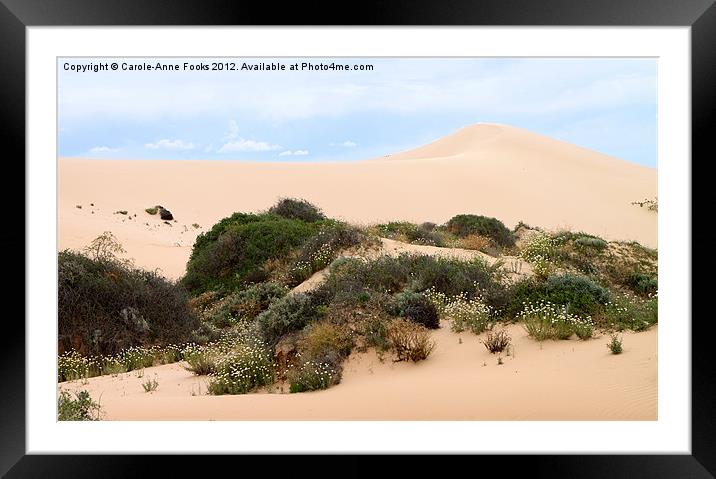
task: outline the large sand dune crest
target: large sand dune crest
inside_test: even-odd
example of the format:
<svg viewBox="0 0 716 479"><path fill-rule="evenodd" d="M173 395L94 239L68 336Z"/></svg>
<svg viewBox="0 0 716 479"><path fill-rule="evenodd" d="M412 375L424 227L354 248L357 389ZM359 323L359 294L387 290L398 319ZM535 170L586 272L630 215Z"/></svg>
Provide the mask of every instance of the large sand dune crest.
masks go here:
<svg viewBox="0 0 716 479"><path fill-rule="evenodd" d="M65 158L59 160L59 248L82 248L105 230L112 231L139 265L149 269L160 268L165 275L176 278L182 275L196 235L232 212L264 210L282 196L302 197L320 206L329 216L364 224L396 220L444 222L459 212L495 216L511 227L521 221L544 228L582 230L616 240L634 240L655 248L657 241L657 215L630 202L656 196L657 171L516 128L500 125L473 125L423 147L372 161L321 163L267 163L232 161L182 161L104 160ZM145 213L144 209L157 203L170 208L178 221L170 226ZM114 213L124 209L136 219Z"/></svg>

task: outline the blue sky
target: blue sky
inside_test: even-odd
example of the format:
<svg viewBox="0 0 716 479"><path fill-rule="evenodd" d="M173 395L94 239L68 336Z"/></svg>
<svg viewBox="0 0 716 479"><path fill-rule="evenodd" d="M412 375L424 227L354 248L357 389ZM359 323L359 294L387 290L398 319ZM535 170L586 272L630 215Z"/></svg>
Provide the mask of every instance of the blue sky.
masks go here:
<svg viewBox="0 0 716 479"><path fill-rule="evenodd" d="M554 58L336 58L136 59L62 58L58 59L59 77L59 156L136 159L215 159L253 161L351 161L367 159L420 146L472 123L493 122L516 126L651 167L657 167L657 63L655 59ZM65 71L65 64L79 65L155 63L179 65L180 71L94 71ZM283 71L201 71L183 69L184 62L195 65L217 61L255 65L268 62L287 66ZM290 65L305 63L373 64L373 71L289 71Z"/></svg>

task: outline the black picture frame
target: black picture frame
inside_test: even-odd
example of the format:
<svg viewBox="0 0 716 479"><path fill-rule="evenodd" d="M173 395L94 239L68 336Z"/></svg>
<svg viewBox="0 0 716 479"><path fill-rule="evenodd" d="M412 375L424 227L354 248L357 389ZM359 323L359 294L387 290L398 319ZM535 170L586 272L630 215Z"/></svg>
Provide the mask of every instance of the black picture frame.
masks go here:
<svg viewBox="0 0 716 479"><path fill-rule="evenodd" d="M32 26L189 25L412 25L657 26L684 26L691 27L692 131L692 167L710 159L716 96L716 0L520 0L386 1L365 0L353 6L349 4L288 3L279 7L267 2L211 0L0 0L0 88L3 144L8 155L4 172L14 175L17 191L1 187L2 205L16 205L24 196L25 180L25 29ZM470 469L476 473L485 472L493 465L509 474L524 467L537 477L714 477L716 473L716 375L713 371L710 315L692 318L692 455L564 455L466 458ZM25 416L25 329L21 322L6 316L3 326L3 343L0 373L3 381L0 414L0 473L12 477L117 477L187 473L194 459L187 456L154 457L109 455L97 456L26 455ZM29 252L25 245L25 211L14 206L4 213L4 228L0 243L12 267L17 273ZM376 472L364 457L333 457L337 470L322 459L320 468L315 467L316 458L291 458L291 474L309 473L313 476L334 472L343 476L364 476ZM427 471L435 459L415 456L401 462L402 475ZM17 299L25 289L25 283L13 274L4 294ZM224 457L212 462L211 468L221 469L236 458ZM268 462L260 458L241 469ZM701 203L691 200L695 208Z"/></svg>

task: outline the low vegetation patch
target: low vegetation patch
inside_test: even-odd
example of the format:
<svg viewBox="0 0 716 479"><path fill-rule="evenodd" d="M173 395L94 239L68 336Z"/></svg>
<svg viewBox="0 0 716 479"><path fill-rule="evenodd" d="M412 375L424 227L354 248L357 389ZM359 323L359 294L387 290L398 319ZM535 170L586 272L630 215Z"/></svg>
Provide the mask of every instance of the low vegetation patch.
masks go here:
<svg viewBox="0 0 716 479"><path fill-rule="evenodd" d="M385 237L396 240L413 244L417 244L435 246L446 246L446 235L441 231L436 230L436 225L432 223L425 223L418 225L407 222L390 222L386 224L380 224L376 226L379 235Z"/></svg>
<svg viewBox="0 0 716 479"><path fill-rule="evenodd" d="M491 330L487 332L486 337L482 342L488 351L492 354L501 353L507 349L511 342L511 338L507 332L503 329L500 329L495 331Z"/></svg>
<svg viewBox="0 0 716 479"><path fill-rule="evenodd" d="M538 303L526 303L523 310L519 316L527 333L536 340L541 341L548 339L554 339L565 340L570 338L574 335L579 327L585 339L591 336L591 331L593 331L593 323L591 317L587 316L580 316L568 313L566 307L557 305L547 302L540 302Z"/></svg>
<svg viewBox="0 0 716 479"><path fill-rule="evenodd" d="M621 354L623 351L622 338L615 334L610 335L610 341L607 345L607 347L611 352L613 354Z"/></svg>
<svg viewBox="0 0 716 479"><path fill-rule="evenodd" d="M108 374L118 374L153 366L177 362L183 358L182 349L176 345L168 345L166 346L134 347L128 348L112 355L86 356L75 350L65 351L58 356L58 382L78 380Z"/></svg>
<svg viewBox="0 0 716 479"><path fill-rule="evenodd" d="M342 359L347 358L353 348L355 343L352 332L347 325L339 325L327 322L312 323L304 329L303 334L299 342L299 350L302 356L313 360L334 357Z"/></svg>
<svg viewBox="0 0 716 479"><path fill-rule="evenodd" d="M454 296L448 296L433 290L429 290L426 295L439 311L441 318L450 322L451 330L455 332L462 332L468 330L475 334L479 334L485 331L492 323L496 318L492 307L488 305L479 293L471 297L464 293Z"/></svg>
<svg viewBox="0 0 716 479"><path fill-rule="evenodd" d="M217 357L214 371L209 375L208 392L213 395L234 394L244 394L263 386L267 386L273 383L274 377L274 365L271 353L262 344L238 343L230 349Z"/></svg>
<svg viewBox="0 0 716 479"><path fill-rule="evenodd" d="M274 344L285 334L301 330L311 322L317 319L317 313L316 306L310 295L298 293L286 296L270 305L268 309L257 316L256 320L260 331L264 340L269 344Z"/></svg>
<svg viewBox="0 0 716 479"><path fill-rule="evenodd" d="M300 220L306 222L315 222L327 219L320 209L307 201L302 199L288 198L282 198L277 203L268 210L268 213L280 216L287 219Z"/></svg>
<svg viewBox="0 0 716 479"><path fill-rule="evenodd" d="M657 198L652 198L654 199L645 199L642 201L635 201L630 204L635 205L637 205L643 208L646 208L647 210L657 212L658 210L658 202Z"/></svg>
<svg viewBox="0 0 716 479"><path fill-rule="evenodd" d="M145 393L147 393L152 392L157 390L159 384L157 380L155 378L153 379L148 379L142 383L142 386Z"/></svg>
<svg viewBox="0 0 716 479"><path fill-rule="evenodd" d="M621 294L615 296L609 301L600 317L603 327L619 331L628 330L637 331L642 331L647 329L658 322L658 298L656 294L643 298L628 294Z"/></svg>
<svg viewBox="0 0 716 479"><path fill-rule="evenodd" d="M295 367L290 368L287 374L287 379L290 385L290 393L296 393L326 389L332 385L337 384L340 380L340 371L334 364L329 361L306 360Z"/></svg>
<svg viewBox="0 0 716 479"><path fill-rule="evenodd" d="M95 421L101 419L101 408L99 404L93 401L88 391L83 390L76 393L74 398L66 391L62 390L59 394L57 403L58 413L57 417L58 421Z"/></svg>
<svg viewBox="0 0 716 479"><path fill-rule="evenodd" d="M409 291L405 291L396 295L392 300L389 306L390 313L396 316L401 316L413 322L424 326L429 329L435 329L439 328L439 319L437 311L435 307L429 299L425 295Z"/></svg>
<svg viewBox="0 0 716 479"><path fill-rule="evenodd" d="M388 337L391 345L396 355L398 361L411 361L416 362L427 359L434 348L436 344L430 338L428 329L421 325L402 319L396 319L390 325L388 331Z"/></svg>
<svg viewBox="0 0 716 479"><path fill-rule="evenodd" d="M265 282L251 285L244 289L232 293L217 303L206 315L206 319L214 324L217 328L226 328L241 322L253 321L256 316L265 310L274 302L279 300L288 294L289 289L283 285L272 282Z"/></svg>
<svg viewBox="0 0 716 479"><path fill-rule="evenodd" d="M475 234L490 238L498 245L505 247L510 247L515 245L515 238L513 234L502 222L495 218L470 214L462 214L455 216L448 221L446 225L446 229L457 236L464 237Z"/></svg>

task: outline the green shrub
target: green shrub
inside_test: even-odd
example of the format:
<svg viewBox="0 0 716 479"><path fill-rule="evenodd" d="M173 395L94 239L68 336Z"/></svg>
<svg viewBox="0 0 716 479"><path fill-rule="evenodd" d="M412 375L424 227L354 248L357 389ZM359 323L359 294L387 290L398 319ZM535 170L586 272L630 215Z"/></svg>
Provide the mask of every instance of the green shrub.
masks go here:
<svg viewBox="0 0 716 479"><path fill-rule="evenodd" d="M60 353L74 349L85 355L102 355L113 354L133 346L155 344L162 345L186 342L198 324L198 320L187 304L187 294L183 287L165 279L156 273L135 268L126 262L117 259L113 253L122 249L111 235L103 235L102 239L86 250L88 255L68 250L61 251L58 255L58 325Z"/></svg>
<svg viewBox="0 0 716 479"><path fill-rule="evenodd" d="M620 354L623 352L622 339L616 334L612 334L610 337L610 341L607 345L607 347L611 352L613 354Z"/></svg>
<svg viewBox="0 0 716 479"><path fill-rule="evenodd" d="M645 296L656 293L658 289L658 282L657 278L643 273L636 272L629 275L626 282L629 287L636 293Z"/></svg>
<svg viewBox="0 0 716 479"><path fill-rule="evenodd" d="M336 365L329 361L323 361L309 360L303 362L297 367L292 367L287 374L287 379L290 385L290 393L296 393L326 389L332 385L340 382L340 369Z"/></svg>
<svg viewBox="0 0 716 479"><path fill-rule="evenodd" d="M546 282L533 278L523 279L514 284L510 289L510 303L507 312L512 316L517 315L525 303L532 303L547 302L566 307L569 313L577 315L592 315L601 312L612 296L610 292L587 277L570 274L550 276Z"/></svg>
<svg viewBox="0 0 716 479"><path fill-rule="evenodd" d="M360 328L360 334L363 336L366 346L375 348L379 351L386 351L390 349L390 342L388 333L389 329L389 321L378 316L375 316L368 319L361 323Z"/></svg>
<svg viewBox="0 0 716 479"><path fill-rule="evenodd" d="M465 293L472 298L479 290L486 303L497 310L505 307L509 299L507 292L501 283L503 273L498 266L490 266L479 258L469 261L425 255L403 254L397 257L383 256L371 261L356 259L339 260L332 264L326 281L316 290L316 294L326 303L337 297L358 302L358 298L365 293L382 293L393 294L408 289L414 292L424 292L430 290L450 296L454 296Z"/></svg>
<svg viewBox="0 0 716 479"><path fill-rule="evenodd" d="M592 337L594 332L594 325L590 322L579 322L574 325L574 331L578 338L582 340L586 340Z"/></svg>
<svg viewBox="0 0 716 479"><path fill-rule="evenodd" d="M266 280L268 274L263 265L269 260L288 257L292 251L300 246L311 236L317 232L317 226L300 220L288 219L273 215L250 215L238 213L220 221L208 232L199 235L194 245L183 282L192 293L197 294L210 290L231 291L242 288L247 284Z"/></svg>
<svg viewBox="0 0 716 479"><path fill-rule="evenodd" d="M535 273L540 277L547 278L554 268L557 251L557 246L558 242L548 234L540 232L530 236L521 249L519 256L531 264Z"/></svg>
<svg viewBox="0 0 716 479"><path fill-rule="evenodd" d="M312 274L328 266L336 257L338 253L342 250L360 245L367 239L366 235L357 228L341 222L326 221L318 233L307 240L300 249L296 258L289 267L289 278L291 287L297 285L309 278Z"/></svg>
<svg viewBox="0 0 716 479"><path fill-rule="evenodd" d="M92 400L90 394L85 390L77 392L74 399L67 391L62 390L59 394L57 406L58 408L58 415L57 417L59 421L94 421L100 419L101 411L100 405Z"/></svg>
<svg viewBox="0 0 716 479"><path fill-rule="evenodd" d="M415 323L420 324L430 329L435 329L439 328L439 319L437 311L435 307L425 295L417 293L406 291L395 296L389 307L389 312L394 315L404 317Z"/></svg>
<svg viewBox="0 0 716 479"><path fill-rule="evenodd" d="M322 220L326 218L319 208L303 199L283 198L278 201L278 203L270 208L267 212L289 219L300 220L306 222L314 222Z"/></svg>
<svg viewBox="0 0 716 479"><path fill-rule="evenodd" d="M495 318L492 308L485 303L481 296L477 296L469 298L464 294L450 298L445 301L442 310L442 317L450 322L451 330L455 332L461 332L468 330L475 334L480 334L486 330L492 323Z"/></svg>
<svg viewBox="0 0 716 479"><path fill-rule="evenodd" d="M150 207L145 209L145 212L151 215L156 215L158 211L158 207Z"/></svg>
<svg viewBox="0 0 716 479"><path fill-rule="evenodd" d="M316 306L309 295L298 293L289 295L271 304L267 310L259 314L256 319L260 331L264 340L270 344L275 344L281 336L291 332L301 330L317 317Z"/></svg>
<svg viewBox="0 0 716 479"><path fill-rule="evenodd" d="M509 247L515 245L515 238L513 234L502 222L495 218L468 214L461 214L453 217L447 222L446 227L448 231L458 236L464 237L473 234L478 234L492 239L497 245Z"/></svg>
<svg viewBox="0 0 716 479"><path fill-rule="evenodd" d="M218 327L226 327L235 324L240 321L251 321L261 312L268 308L270 304L286 296L289 290L285 286L272 282L265 282L248 286L247 288L233 293L226 297L222 303L210 314L209 319Z"/></svg>
<svg viewBox="0 0 716 479"><path fill-rule="evenodd" d="M211 373L208 385L208 392L213 395L234 394L244 394L260 387L272 384L274 379L274 366L272 356L268 350L259 345L244 344L237 346L234 350L218 357L215 371Z"/></svg>
<svg viewBox="0 0 716 479"><path fill-rule="evenodd" d="M568 312L575 314L591 314L600 310L610 299L610 294L608 290L586 277L577 275L568 274L550 276L545 286L546 300L558 304L568 306Z"/></svg>
<svg viewBox="0 0 716 479"><path fill-rule="evenodd" d="M612 328L620 331L623 330L642 331L647 329L658 322L658 298L654 295L645 299L629 295L622 294L616 295L607 304L602 315L602 319L605 327Z"/></svg>
<svg viewBox="0 0 716 479"><path fill-rule="evenodd" d="M147 380L142 383L142 386L145 393L156 391L159 385L157 380L148 378Z"/></svg>
<svg viewBox="0 0 716 479"><path fill-rule="evenodd" d="M529 336L539 341L547 339L555 339L564 340L568 339L579 330L583 340L590 336L593 329L593 322L591 316L581 316L569 313L566 306L541 301L536 303L525 303L523 309L518 316Z"/></svg>
<svg viewBox="0 0 716 479"><path fill-rule="evenodd" d="M578 247L586 249L604 250L607 246L607 242L601 238L589 236L581 236L574 240L574 244Z"/></svg>
<svg viewBox="0 0 716 479"><path fill-rule="evenodd" d="M353 336L350 329L345 325L338 325L326 322L314 322L305 328L301 339L299 343L299 350L303 357L311 359L319 359L334 355L339 358L344 358L348 357L354 345Z"/></svg>
<svg viewBox="0 0 716 479"><path fill-rule="evenodd" d="M188 363L188 367L186 369L197 375L207 375L216 371L218 351L214 348L210 346L202 346L191 344L184 348L183 353L184 360Z"/></svg>

